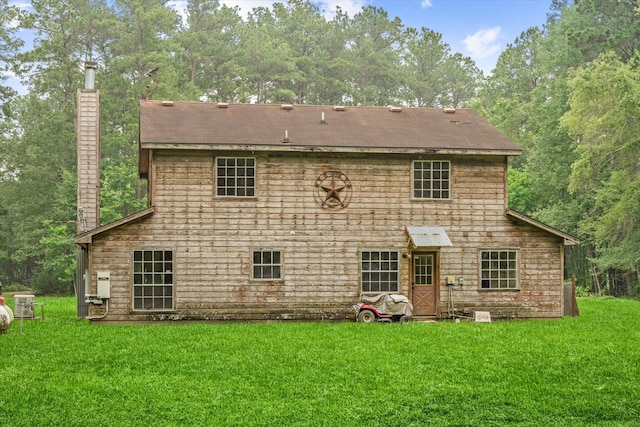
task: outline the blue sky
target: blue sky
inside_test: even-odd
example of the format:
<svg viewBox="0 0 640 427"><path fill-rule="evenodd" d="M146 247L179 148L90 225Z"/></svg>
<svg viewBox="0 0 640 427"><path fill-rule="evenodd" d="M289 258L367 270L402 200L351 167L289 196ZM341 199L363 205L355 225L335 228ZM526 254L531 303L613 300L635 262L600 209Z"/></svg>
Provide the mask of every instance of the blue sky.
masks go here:
<svg viewBox="0 0 640 427"><path fill-rule="evenodd" d="M398 16L405 26L417 28L425 27L442 34L444 42L450 45L452 50L471 57L486 74L494 68L500 54L508 43L512 43L522 32L533 26L542 27L546 21L546 16L551 5L551 0L376 0L366 3L384 8L391 18Z"/></svg>

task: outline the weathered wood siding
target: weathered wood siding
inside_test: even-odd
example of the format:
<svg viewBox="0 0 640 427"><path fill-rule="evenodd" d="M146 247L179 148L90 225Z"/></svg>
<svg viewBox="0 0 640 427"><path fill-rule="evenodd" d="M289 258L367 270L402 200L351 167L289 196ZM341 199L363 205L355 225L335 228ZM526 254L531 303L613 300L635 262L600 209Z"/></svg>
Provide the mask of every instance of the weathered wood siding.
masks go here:
<svg viewBox="0 0 640 427"><path fill-rule="evenodd" d="M465 279L464 287L456 286L453 292L456 309L490 310L494 316L523 317L557 317L562 315L561 239L529 226L514 224L505 215L505 184L506 162L504 157L445 157L451 161L452 200L430 201L411 199L411 158L380 156L335 158L328 155L256 155L257 175L257 197L249 199L215 197L214 156L211 152L178 152L154 153L150 185L155 215L97 236L92 244L91 279L95 287L95 271L110 270L112 286L109 315L104 320L120 320L172 318L216 319L285 318L348 318L351 306L359 300L359 251L365 249L397 250L408 255L406 225L437 225L445 228L453 244L440 250L440 314L446 316L449 295L443 277L452 274ZM165 315L132 313L132 251L141 249L170 249L175 251L175 311ZM479 249L515 249L519 251L520 289L516 291L479 291ZM348 176L353 187L353 196L347 209L335 210L320 208L314 198L314 182L319 175L329 170L338 170ZM251 281L251 251L258 248L283 250L283 281ZM401 293L410 294L410 266L408 258L401 258Z"/></svg>
<svg viewBox="0 0 640 427"><path fill-rule="evenodd" d="M99 226L100 158L100 124L99 119L100 113L99 90L79 90L77 96L78 104L76 125L77 129L77 200L78 208L77 231L81 233Z"/></svg>

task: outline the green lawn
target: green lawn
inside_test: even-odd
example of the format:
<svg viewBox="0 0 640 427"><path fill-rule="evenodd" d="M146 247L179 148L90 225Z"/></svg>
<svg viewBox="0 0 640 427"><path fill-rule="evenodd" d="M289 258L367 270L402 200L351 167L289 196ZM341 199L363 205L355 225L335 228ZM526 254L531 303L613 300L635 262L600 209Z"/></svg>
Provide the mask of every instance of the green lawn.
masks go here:
<svg viewBox="0 0 640 427"><path fill-rule="evenodd" d="M7 333L0 336L0 425L13 426L358 426L588 426L640 426L640 301L587 298L579 300L581 317L552 321L498 322L487 324L441 322L408 324L304 323L275 323L161 324L133 326L100 326L76 319L74 298L35 298L45 304L45 321L24 321L22 334L18 319Z"/></svg>

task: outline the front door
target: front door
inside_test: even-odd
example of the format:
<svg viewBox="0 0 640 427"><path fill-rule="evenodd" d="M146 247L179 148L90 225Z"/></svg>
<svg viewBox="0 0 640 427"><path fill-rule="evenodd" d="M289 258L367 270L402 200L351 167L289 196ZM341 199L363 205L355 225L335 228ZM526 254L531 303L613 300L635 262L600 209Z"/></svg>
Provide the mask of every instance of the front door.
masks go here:
<svg viewBox="0 0 640 427"><path fill-rule="evenodd" d="M436 316L436 303L437 299L436 290L436 252L424 253L414 253L412 257L412 293L413 315L418 316Z"/></svg>

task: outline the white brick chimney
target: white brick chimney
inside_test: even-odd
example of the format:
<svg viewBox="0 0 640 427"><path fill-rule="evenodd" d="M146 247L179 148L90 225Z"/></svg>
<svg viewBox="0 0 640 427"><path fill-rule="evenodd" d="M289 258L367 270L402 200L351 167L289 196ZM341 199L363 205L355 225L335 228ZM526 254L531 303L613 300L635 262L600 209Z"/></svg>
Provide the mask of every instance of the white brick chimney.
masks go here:
<svg viewBox="0 0 640 427"><path fill-rule="evenodd" d="M85 65L85 89L78 89L77 112L77 229L78 234L97 228L100 224L99 214L100 204L100 119L99 91L94 88L95 80L95 63L88 61Z"/></svg>

